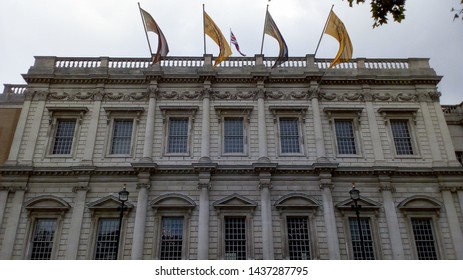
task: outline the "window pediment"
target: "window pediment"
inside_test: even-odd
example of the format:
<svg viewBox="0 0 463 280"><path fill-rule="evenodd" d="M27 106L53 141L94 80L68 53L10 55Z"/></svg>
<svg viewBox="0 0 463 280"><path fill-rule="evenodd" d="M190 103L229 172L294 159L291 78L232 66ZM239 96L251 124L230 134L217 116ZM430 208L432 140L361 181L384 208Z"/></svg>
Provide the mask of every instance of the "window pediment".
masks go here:
<svg viewBox="0 0 463 280"><path fill-rule="evenodd" d="M257 203L245 197L235 193L231 195L217 201L213 203L214 208L219 209L217 210L224 209L249 209L253 210L257 207Z"/></svg>
<svg viewBox="0 0 463 280"><path fill-rule="evenodd" d="M88 204L88 208L93 211L100 210L110 210L114 211L121 207L121 203L115 195L109 195ZM134 205L133 204L129 202L125 202L124 207L130 209L134 207Z"/></svg>
<svg viewBox="0 0 463 280"><path fill-rule="evenodd" d="M25 203L25 208L29 211L68 211L71 207L66 201L61 198L54 196L48 195L44 195L32 199Z"/></svg>
<svg viewBox="0 0 463 280"><path fill-rule="evenodd" d="M180 194L171 193L169 194L162 195L158 197L151 201L150 206L155 209L192 209L196 207L196 205L194 201L190 198L184 195Z"/></svg>
<svg viewBox="0 0 463 280"><path fill-rule="evenodd" d="M382 206L383 205L373 200L360 196L359 201L358 199L357 204L361 207L361 211L372 211L376 213L377 215L379 212L379 210ZM336 205L336 208L341 211L344 215L344 212L349 211L354 211L354 202L349 198L343 201L342 201Z"/></svg>
<svg viewBox="0 0 463 280"><path fill-rule="evenodd" d="M401 210L410 211L440 211L442 204L434 198L426 196L417 195L406 199L401 202L397 207Z"/></svg>
<svg viewBox="0 0 463 280"><path fill-rule="evenodd" d="M288 210L295 209L293 210L299 209L314 210L318 209L321 205L319 201L316 199L306 194L300 193L291 193L293 194L288 194L282 197L275 203L275 207L280 210Z"/></svg>

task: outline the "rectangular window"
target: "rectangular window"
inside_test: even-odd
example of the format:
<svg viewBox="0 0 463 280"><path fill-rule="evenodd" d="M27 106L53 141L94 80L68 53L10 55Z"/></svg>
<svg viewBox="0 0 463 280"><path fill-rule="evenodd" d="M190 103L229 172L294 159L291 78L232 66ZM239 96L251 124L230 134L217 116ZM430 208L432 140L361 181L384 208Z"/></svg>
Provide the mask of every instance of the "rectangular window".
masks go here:
<svg viewBox="0 0 463 280"><path fill-rule="evenodd" d="M183 233L183 224L184 222L183 217L162 217L162 228L160 260L178 260L182 259Z"/></svg>
<svg viewBox="0 0 463 280"><path fill-rule="evenodd" d="M309 232L308 225L308 217L287 217L288 244L289 248L289 258L292 260L306 260L311 259L310 248Z"/></svg>
<svg viewBox="0 0 463 280"><path fill-rule="evenodd" d="M168 149L167 152L170 153L187 153L188 141L188 118L170 118L169 121Z"/></svg>
<svg viewBox="0 0 463 280"><path fill-rule="evenodd" d="M37 219L35 225L32 241L32 245L31 260L50 260L51 258L53 246L55 232L57 223L56 219Z"/></svg>
<svg viewBox="0 0 463 280"><path fill-rule="evenodd" d="M58 119L57 121L54 141L53 145L52 154L70 154L71 152L73 142L74 134L76 123L76 119Z"/></svg>
<svg viewBox="0 0 463 280"><path fill-rule="evenodd" d="M353 123L351 120L335 120L335 126L337 145L338 150L338 154L357 154L354 134Z"/></svg>
<svg viewBox="0 0 463 280"><path fill-rule="evenodd" d="M365 252L365 260L375 260L372 235L369 218L360 218L360 225L363 241ZM362 245L359 228L358 219L356 218L349 218L349 224L352 242L353 256L355 260L363 260L362 249Z"/></svg>
<svg viewBox="0 0 463 280"><path fill-rule="evenodd" d="M455 154L456 152L456 156L457 160L461 163L459 164L463 164L463 152L461 151L456 151Z"/></svg>
<svg viewBox="0 0 463 280"><path fill-rule="evenodd" d="M224 153L244 153L244 133L243 118L224 118Z"/></svg>
<svg viewBox="0 0 463 280"><path fill-rule="evenodd" d="M419 260L437 260L437 254L434 236L430 218L412 218L411 221L415 243L416 248Z"/></svg>
<svg viewBox="0 0 463 280"><path fill-rule="evenodd" d="M390 123L395 146L397 155L414 155L413 151L411 135L409 129L408 120L391 120Z"/></svg>
<svg viewBox="0 0 463 280"><path fill-rule="evenodd" d="M280 126L280 135L281 149L281 153L300 153L300 144L299 140L300 134L299 136L298 118L280 118L279 122Z"/></svg>
<svg viewBox="0 0 463 280"><path fill-rule="evenodd" d="M127 155L131 153L131 144L133 125L133 119L115 119L113 123L113 129L111 145L111 149L110 154L125 154Z"/></svg>
<svg viewBox="0 0 463 280"><path fill-rule="evenodd" d="M225 259L230 260L246 260L246 217L225 217L224 221L225 225Z"/></svg>
<svg viewBox="0 0 463 280"><path fill-rule="evenodd" d="M118 242L119 230L119 218L106 218L104 219L100 219L98 224L98 228L96 245L95 260L113 260L117 259Z"/></svg>

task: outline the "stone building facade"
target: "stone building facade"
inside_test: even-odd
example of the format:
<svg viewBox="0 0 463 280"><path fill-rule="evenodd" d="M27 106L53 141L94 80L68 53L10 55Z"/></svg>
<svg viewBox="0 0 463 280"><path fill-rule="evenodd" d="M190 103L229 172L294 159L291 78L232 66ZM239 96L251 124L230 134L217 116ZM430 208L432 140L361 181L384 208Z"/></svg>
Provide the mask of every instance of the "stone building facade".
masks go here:
<svg viewBox="0 0 463 280"><path fill-rule="evenodd" d="M274 59L258 55L248 58L231 58L213 69L213 56L199 57L169 57L158 65L151 65L148 59L36 57L34 65L23 76L27 83L22 92L24 100L7 160L0 168L0 259L362 259L362 243L367 259L463 259L463 169L457 160L436 87L440 80L426 59L357 59L328 70L329 61L308 56L291 58L281 66L271 69ZM356 217L349 195L353 182L360 193L360 221ZM124 187L130 193L122 215L117 193Z"/></svg>

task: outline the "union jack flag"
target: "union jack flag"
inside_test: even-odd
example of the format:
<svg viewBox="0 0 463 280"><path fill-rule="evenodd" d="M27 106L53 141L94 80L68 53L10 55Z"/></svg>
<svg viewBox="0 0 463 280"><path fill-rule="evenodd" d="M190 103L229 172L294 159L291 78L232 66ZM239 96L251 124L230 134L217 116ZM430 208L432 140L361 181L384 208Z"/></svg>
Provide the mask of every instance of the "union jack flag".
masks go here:
<svg viewBox="0 0 463 280"><path fill-rule="evenodd" d="M237 50L242 56L247 56L241 52L239 46L239 45L235 36L231 30L230 31L230 40L233 45L234 45Z"/></svg>

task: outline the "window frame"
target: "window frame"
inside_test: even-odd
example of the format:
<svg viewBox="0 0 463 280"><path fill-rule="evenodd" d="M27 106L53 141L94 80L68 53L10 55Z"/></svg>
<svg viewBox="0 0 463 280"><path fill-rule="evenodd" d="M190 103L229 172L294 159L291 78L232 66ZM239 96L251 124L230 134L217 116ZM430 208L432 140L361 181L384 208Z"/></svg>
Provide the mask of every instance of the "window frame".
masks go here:
<svg viewBox="0 0 463 280"><path fill-rule="evenodd" d="M253 111L253 106L214 106L217 115L219 126L219 147L220 155L228 157L235 156L248 156L250 152L249 149L249 131L252 109ZM225 123L227 119L234 119L234 118L242 120L243 126L243 140L242 138L243 152L225 152Z"/></svg>
<svg viewBox="0 0 463 280"><path fill-rule="evenodd" d="M53 240L52 250L50 256L50 260L56 260L58 255L59 246L60 246L65 213L72 207L64 200L55 196L43 195L34 198L25 203L25 208L27 212L26 238L27 242L23 252L24 259L31 259L32 255L33 244L32 240L34 236L36 223L38 220L45 219L52 219L56 220L55 230Z"/></svg>
<svg viewBox="0 0 463 280"><path fill-rule="evenodd" d="M49 116L48 136L46 146L46 157L53 158L75 158L78 144L80 137L80 133L83 120L84 116L88 111L88 107L58 107L50 106L45 108L47 108ZM73 134L71 147L69 153L65 154L58 154L54 153L54 146L56 141L56 137L58 126L60 120L74 120L75 124Z"/></svg>
<svg viewBox="0 0 463 280"><path fill-rule="evenodd" d="M163 117L163 133L164 137L162 137L162 156L171 157L188 157L193 155L192 150L192 146L194 129L195 115L198 110L199 106L159 106ZM170 124L170 120L175 118L183 119L187 119L188 124L187 133L187 137L186 152L182 152L176 153L169 151Z"/></svg>
<svg viewBox="0 0 463 280"><path fill-rule="evenodd" d="M306 141L306 133L305 124L306 120L307 106L270 106L269 109L272 113L275 127L275 140L277 151L278 156L287 157L296 156L294 157L307 156ZM299 152L289 153L284 153L282 148L281 133L281 119L293 119L297 121Z"/></svg>
<svg viewBox="0 0 463 280"><path fill-rule="evenodd" d="M97 245L99 241L98 238L99 234L100 224L103 220L116 220L118 221L118 225L117 225L119 228L119 217L111 217L103 216L99 217L95 225L96 232L95 232L94 251L92 260L114 260L112 259L96 259L97 251ZM116 259L118 259L118 252L116 252ZM117 244L116 247L117 248L118 248ZM115 241L118 242L118 240Z"/></svg>
<svg viewBox="0 0 463 280"><path fill-rule="evenodd" d="M362 151L363 143L361 129L361 116L363 109L362 107L326 107L322 110L327 114L331 132L332 138L331 142L333 147L333 152L336 158L359 158L363 156L363 149ZM352 124L354 142L356 153L354 154L348 154L340 153L340 148L339 146L336 125L336 121L350 121Z"/></svg>
<svg viewBox="0 0 463 280"><path fill-rule="evenodd" d="M368 221L370 228L371 238L374 260L381 260L379 245L377 226L373 223L377 223L375 216L370 214L366 214L362 212L361 219L365 219ZM357 216L353 214L347 214L345 222L345 227L347 231L347 235L348 239L347 238L349 253L349 260L356 260L355 258L353 242L352 233L350 225L350 220L353 219L357 224Z"/></svg>
<svg viewBox="0 0 463 280"><path fill-rule="evenodd" d="M106 113L106 127L105 148L104 146L105 155L103 156L110 158L124 158L135 157L135 149L139 127L140 119L144 111L144 107L115 107L105 106L104 109ZM114 130L115 122L118 120L132 120L132 133L130 143L129 154L118 154L112 153Z"/></svg>
<svg viewBox="0 0 463 280"><path fill-rule="evenodd" d="M414 159L421 158L420 146L418 141L417 134L417 127L416 129L417 121L416 119L419 108L381 108L377 111L380 113L384 120L387 128L387 132L391 154L392 154L394 158L403 159L409 158ZM397 148L395 144L395 139L393 134L392 129L391 121L399 121L401 120L406 121L410 138L412 149L413 154L397 154Z"/></svg>

